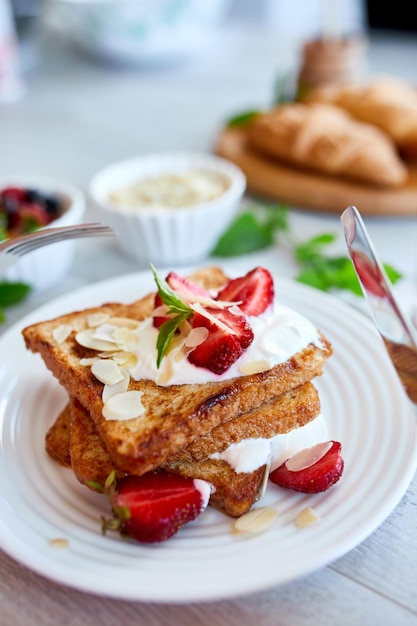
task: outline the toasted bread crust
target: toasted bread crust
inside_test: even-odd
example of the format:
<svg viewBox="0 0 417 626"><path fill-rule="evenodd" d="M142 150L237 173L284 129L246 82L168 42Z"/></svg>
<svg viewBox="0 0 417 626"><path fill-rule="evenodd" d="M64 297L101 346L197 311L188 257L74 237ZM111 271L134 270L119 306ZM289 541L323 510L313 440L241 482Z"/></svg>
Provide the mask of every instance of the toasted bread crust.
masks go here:
<svg viewBox="0 0 417 626"><path fill-rule="evenodd" d="M59 464L67 467L71 467L70 445L71 419L70 406L68 403L59 414L55 421L48 430L45 439L45 447L50 456L56 460Z"/></svg>
<svg viewBox="0 0 417 626"><path fill-rule="evenodd" d="M320 411L320 402L317 390L312 383L306 383L268 401L260 406L245 413L236 418L216 427L209 434L199 438L168 460L168 464L178 461L188 462L202 460L217 452L222 452L231 444L239 442L243 439L258 438L270 438L280 434L284 434L305 425L317 416Z"/></svg>

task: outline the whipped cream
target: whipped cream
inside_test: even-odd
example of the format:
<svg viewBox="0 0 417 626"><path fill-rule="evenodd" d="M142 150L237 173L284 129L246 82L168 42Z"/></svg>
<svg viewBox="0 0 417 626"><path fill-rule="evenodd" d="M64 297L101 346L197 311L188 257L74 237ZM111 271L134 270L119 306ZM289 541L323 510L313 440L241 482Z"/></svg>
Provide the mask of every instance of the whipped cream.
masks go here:
<svg viewBox="0 0 417 626"><path fill-rule="evenodd" d="M235 444L231 444L224 452L211 454L211 458L224 460L233 468L236 473L249 473L270 462L272 471L300 450L310 447L320 442L328 439L328 435L326 423L322 414L304 426L294 429L288 433L280 434L270 438L245 439Z"/></svg>
<svg viewBox="0 0 417 626"><path fill-rule="evenodd" d="M302 315L280 303L274 302L262 315L247 318L254 332L254 340L246 351L227 371L220 375L214 373L207 369L198 367L189 362L184 351L184 344L180 341L173 345L163 359L158 370L156 344L158 331L153 325L153 319L150 317L139 323L125 335L119 336L117 343L119 349L135 355L135 363L126 368L134 380L151 379L159 385L166 386L177 384L199 384L230 379L236 377L269 369L278 364L284 362L293 355L302 350L311 343L320 346L321 342L319 333L314 324ZM111 319L91 331L96 339L108 344L115 343L115 333L120 328L113 326Z"/></svg>

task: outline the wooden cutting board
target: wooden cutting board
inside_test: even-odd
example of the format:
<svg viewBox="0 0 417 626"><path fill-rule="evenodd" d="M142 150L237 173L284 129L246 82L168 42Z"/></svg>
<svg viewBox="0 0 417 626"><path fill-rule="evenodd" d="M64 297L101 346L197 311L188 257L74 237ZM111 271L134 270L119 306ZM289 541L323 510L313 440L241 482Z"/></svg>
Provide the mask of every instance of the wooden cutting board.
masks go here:
<svg viewBox="0 0 417 626"><path fill-rule="evenodd" d="M348 205L355 205L363 215L394 216L417 216L417 163L408 164L409 178L405 185L394 189L383 189L337 178L323 176L287 166L258 154L248 148L244 131L233 128L227 128L220 133L215 150L218 155L228 159L240 167L246 176L248 192L266 199L276 200L298 208L340 214Z"/></svg>

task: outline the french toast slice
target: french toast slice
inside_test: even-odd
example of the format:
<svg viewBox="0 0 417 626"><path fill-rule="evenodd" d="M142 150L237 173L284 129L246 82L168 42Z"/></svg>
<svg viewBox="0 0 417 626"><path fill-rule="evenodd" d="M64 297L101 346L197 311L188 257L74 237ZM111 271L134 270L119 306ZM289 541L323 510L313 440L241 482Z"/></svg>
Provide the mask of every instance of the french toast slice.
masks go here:
<svg viewBox="0 0 417 626"><path fill-rule="evenodd" d="M310 382L270 401L267 407L261 407L230 422L226 427L236 422L232 428L223 429L220 425L211 436L214 452L222 452L228 445L250 438L270 438L305 425L314 419L320 412L320 403L317 390ZM226 461L209 457L212 453L210 446L200 447L200 459L193 459L187 448L165 463L162 468L168 472L205 480L215 487L209 502L212 506L233 517L238 517L247 511L256 500L264 477L265 465L250 472L236 472ZM68 444L71 467L78 481L92 488L93 483L104 484L111 471L115 468L117 477L123 474L113 462L101 439L87 410L75 399L71 398L66 411L61 412L54 424L48 432L56 431L54 439ZM55 449L49 450L50 437L46 442L46 449L56 459ZM206 449L206 458L203 457L202 449ZM63 424L63 414L68 423ZM69 442L67 435L70 431Z"/></svg>
<svg viewBox="0 0 417 626"><path fill-rule="evenodd" d="M61 465L64 466L71 467L70 445L71 429L71 417L70 404L66 404L59 414L54 422L48 430L45 439L45 447L50 456Z"/></svg>
<svg viewBox="0 0 417 626"><path fill-rule="evenodd" d="M320 345L310 344L284 362L263 372L211 383L160 386L151 380L130 380L128 389L140 391L142 395L141 401L145 411L140 417L124 421L106 419L103 415L103 384L91 373L91 368L81 365L80 359L96 356L96 352L77 343L75 337L78 331L89 328L91 317L99 313L138 321L150 316L154 305L154 293L131 304L111 303L61 316L55 319L31 325L23 330L23 336L28 349L39 353L46 365L71 396L87 407L98 434L111 456L113 462L122 472L140 475L160 466L170 457L195 440L211 432L215 427L268 402L273 398L322 374L323 365L332 352L331 344L322 334ZM207 289L218 289L227 282L227 278L220 268L211 267L199 272L191 277L193 281L203 285ZM68 332L67 336L58 338L63 328Z"/></svg>

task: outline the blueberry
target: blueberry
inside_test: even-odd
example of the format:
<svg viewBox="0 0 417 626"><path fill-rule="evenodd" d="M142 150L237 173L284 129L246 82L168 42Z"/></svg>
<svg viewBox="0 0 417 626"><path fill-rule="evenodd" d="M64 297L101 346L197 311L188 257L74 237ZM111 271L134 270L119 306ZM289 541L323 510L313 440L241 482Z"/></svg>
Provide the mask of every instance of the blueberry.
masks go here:
<svg viewBox="0 0 417 626"><path fill-rule="evenodd" d="M36 189L29 188L27 189L26 190L25 199L27 202L43 204L44 202L44 197L42 193Z"/></svg>
<svg viewBox="0 0 417 626"><path fill-rule="evenodd" d="M56 196L45 196L44 199L44 205L48 214L52 217L54 217L58 216L61 212L61 204L59 200Z"/></svg>

